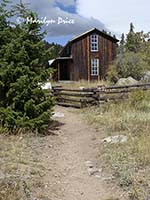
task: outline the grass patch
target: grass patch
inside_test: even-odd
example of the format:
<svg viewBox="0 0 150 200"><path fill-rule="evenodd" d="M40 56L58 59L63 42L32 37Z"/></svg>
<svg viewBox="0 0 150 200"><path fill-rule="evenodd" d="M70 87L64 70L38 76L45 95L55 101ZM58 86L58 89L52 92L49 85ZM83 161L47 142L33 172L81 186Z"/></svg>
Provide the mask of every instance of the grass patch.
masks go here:
<svg viewBox="0 0 150 200"><path fill-rule="evenodd" d="M0 193L0 200L19 200L24 199L22 200L34 199L36 194L33 192L38 188L33 185L40 185L40 187L43 185L42 178L45 174L46 170L42 163L40 159L40 149L43 149L42 144L46 138L33 135L26 135L22 134L14 135L7 135L1 134L0 137ZM1 132L2 134L2 129Z"/></svg>
<svg viewBox="0 0 150 200"><path fill-rule="evenodd" d="M125 189L132 200L144 200L150 198L150 136L149 132L150 128L150 116L149 101L150 99L149 92L144 93L140 91L131 94L128 100L117 103L108 103L91 108L87 108L83 111L86 117L86 120L91 124L95 126L98 131L102 134L102 137L117 135L126 135L128 138L128 142L121 144L102 144L100 148L100 152L104 152L98 158L103 162L105 166L111 166L112 172L118 181L119 185Z"/></svg>
<svg viewBox="0 0 150 200"><path fill-rule="evenodd" d="M80 87L90 88L93 87L97 87L99 85L108 85L109 83L110 82L102 81L89 81L82 80L78 81L72 81L66 82L68 81L64 82L59 81L61 82L52 82L52 84L53 86L58 85L60 85L65 88L74 89L80 89Z"/></svg>

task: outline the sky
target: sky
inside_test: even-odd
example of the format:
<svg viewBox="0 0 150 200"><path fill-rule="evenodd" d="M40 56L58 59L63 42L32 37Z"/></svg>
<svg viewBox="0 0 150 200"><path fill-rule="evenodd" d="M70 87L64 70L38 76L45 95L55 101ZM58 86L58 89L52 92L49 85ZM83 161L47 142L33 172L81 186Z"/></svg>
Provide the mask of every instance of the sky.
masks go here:
<svg viewBox="0 0 150 200"><path fill-rule="evenodd" d="M150 7L150 0L127 0L123 1L119 0L22 0L29 8L38 13L39 18L43 23L43 30L46 30L47 32L45 39L50 42L54 42L63 45L69 40L73 37L88 30L92 28L97 28L101 30L105 30L114 34L119 38L122 33L128 33L130 21L131 23L132 21L135 27L135 31L139 31L150 32L150 21L149 23L150 15L149 9ZM12 0L12 5L17 3L21 0ZM33 19L28 19L27 19L29 23ZM16 19L17 23L20 19Z"/></svg>

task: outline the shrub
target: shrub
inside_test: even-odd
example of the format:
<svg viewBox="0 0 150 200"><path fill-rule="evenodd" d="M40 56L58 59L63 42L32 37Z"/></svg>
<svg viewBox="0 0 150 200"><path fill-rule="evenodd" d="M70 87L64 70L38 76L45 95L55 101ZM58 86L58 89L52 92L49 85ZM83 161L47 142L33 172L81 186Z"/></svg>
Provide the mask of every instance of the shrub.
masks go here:
<svg viewBox="0 0 150 200"><path fill-rule="evenodd" d="M118 56L118 58L114 61L113 65L111 65L109 66L108 75L108 79L114 82L115 82L120 78L126 78L130 76L137 80L140 80L142 77L146 69L150 68L149 67L146 61L145 62L142 56L142 55L143 54L131 52L127 52L122 55Z"/></svg>
<svg viewBox="0 0 150 200"><path fill-rule="evenodd" d="M119 80L120 76L117 70L117 68L115 64L111 64L108 69L107 77L108 81L115 83Z"/></svg>
<svg viewBox="0 0 150 200"><path fill-rule="evenodd" d="M3 2L0 6L1 13L0 14L0 23L6 21L1 28L0 39L0 124L1 126L12 130L17 128L24 127L35 129L40 131L48 127L50 120L51 114L51 110L54 104L53 102L53 98L47 96L45 92L41 88L38 83L44 83L48 78L51 72L48 65L49 51L45 49L44 37L44 33L41 32L41 25L37 23L27 24L25 20L27 16L36 17L36 14L26 9L22 3L15 7L16 11L12 13L16 13L20 13L16 16L15 14L13 17L21 16L23 22L20 24L14 25L14 23L12 27L10 19L7 15L7 11L5 9L6 4L4 3L7 2L3 0Z"/></svg>

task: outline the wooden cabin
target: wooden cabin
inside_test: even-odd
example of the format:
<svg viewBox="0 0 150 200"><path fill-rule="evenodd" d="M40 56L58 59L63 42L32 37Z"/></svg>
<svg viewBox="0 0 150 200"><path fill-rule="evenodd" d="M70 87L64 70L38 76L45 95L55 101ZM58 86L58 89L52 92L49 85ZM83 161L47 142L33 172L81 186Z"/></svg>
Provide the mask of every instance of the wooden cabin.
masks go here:
<svg viewBox="0 0 150 200"><path fill-rule="evenodd" d="M55 79L58 80L63 80L78 81L82 79L83 80L89 80L87 81L105 79L107 73L108 65L114 60L116 56L116 52L117 44L118 40L115 38L95 28L94 28L74 38L67 43L61 51L59 57L49 62L52 67L56 68L57 73L55 75Z"/></svg>

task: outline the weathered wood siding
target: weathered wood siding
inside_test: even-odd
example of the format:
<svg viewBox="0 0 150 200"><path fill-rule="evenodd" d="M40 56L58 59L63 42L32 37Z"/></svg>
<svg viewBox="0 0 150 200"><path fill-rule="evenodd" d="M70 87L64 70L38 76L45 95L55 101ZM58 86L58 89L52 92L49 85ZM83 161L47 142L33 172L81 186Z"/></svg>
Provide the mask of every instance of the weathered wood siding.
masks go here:
<svg viewBox="0 0 150 200"><path fill-rule="evenodd" d="M102 35L98 35L99 37L98 42L99 40L99 51L97 52L91 52L91 38L90 40L91 34L89 34L77 40L72 43L71 52L71 53L73 60L71 71L71 80L75 80L77 81L82 79L89 80L98 80L98 78L102 78L101 79L105 78L107 72L108 66L114 59L116 55L116 49L117 45L114 41L107 38ZM100 72L99 76L91 76L91 59L94 58L98 58L99 60L100 67L99 72Z"/></svg>
<svg viewBox="0 0 150 200"><path fill-rule="evenodd" d="M73 59L71 76L72 78L72 80L76 80L77 81L81 79L89 80L88 79L88 60L87 58L88 54L87 37L81 39L80 40L73 43L72 45L71 54Z"/></svg>

